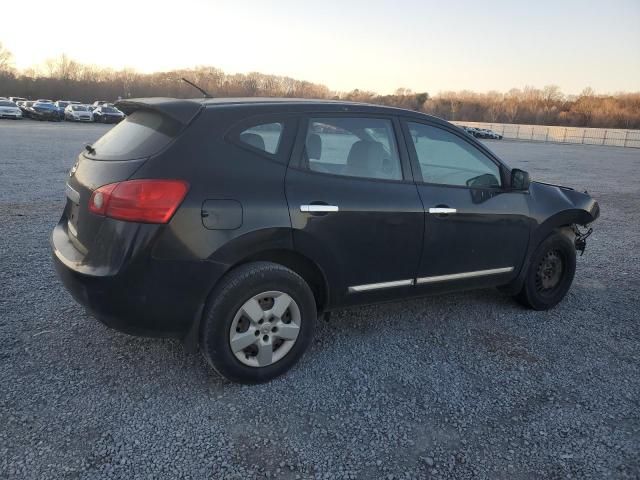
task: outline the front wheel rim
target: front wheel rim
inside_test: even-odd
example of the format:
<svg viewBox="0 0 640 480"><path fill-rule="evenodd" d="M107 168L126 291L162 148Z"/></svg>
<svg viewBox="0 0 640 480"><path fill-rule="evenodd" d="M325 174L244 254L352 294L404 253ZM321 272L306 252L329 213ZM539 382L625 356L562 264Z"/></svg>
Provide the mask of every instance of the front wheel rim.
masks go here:
<svg viewBox="0 0 640 480"><path fill-rule="evenodd" d="M565 273L565 264L563 254L558 250L548 250L538 264L535 279L536 288L541 294L546 295L553 294L561 284Z"/></svg>
<svg viewBox="0 0 640 480"><path fill-rule="evenodd" d="M235 315L230 327L229 338L229 344L232 352L236 359L245 365L256 368L269 366L279 361L289 353L295 344L300 332L301 324L301 315L299 307L293 298L286 293L278 291L267 291L253 296L242 305Z"/></svg>

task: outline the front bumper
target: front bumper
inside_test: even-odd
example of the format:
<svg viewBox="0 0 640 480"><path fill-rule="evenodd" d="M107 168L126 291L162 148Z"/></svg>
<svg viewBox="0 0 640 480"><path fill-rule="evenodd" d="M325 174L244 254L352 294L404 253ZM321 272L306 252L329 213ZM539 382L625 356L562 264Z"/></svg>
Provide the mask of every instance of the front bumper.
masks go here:
<svg viewBox="0 0 640 480"><path fill-rule="evenodd" d="M58 113L56 112L41 112L35 111L31 113L31 117L36 120L59 121L60 117Z"/></svg>
<svg viewBox="0 0 640 480"><path fill-rule="evenodd" d="M117 116L104 116L103 115L102 120L104 123L119 123L122 119L123 121L123 117Z"/></svg>

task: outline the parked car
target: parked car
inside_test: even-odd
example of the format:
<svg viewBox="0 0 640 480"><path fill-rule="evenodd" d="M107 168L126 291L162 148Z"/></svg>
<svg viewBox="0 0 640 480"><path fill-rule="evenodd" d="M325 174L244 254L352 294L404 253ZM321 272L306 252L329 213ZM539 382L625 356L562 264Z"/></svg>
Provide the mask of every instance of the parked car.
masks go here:
<svg viewBox="0 0 640 480"><path fill-rule="evenodd" d="M112 106L107 106L104 105L96 107L93 111L93 117L95 122L106 123L117 123L124 119L124 113Z"/></svg>
<svg viewBox="0 0 640 480"><path fill-rule="evenodd" d="M71 104L65 108L65 119L69 121L74 121L93 122L93 115L91 111L85 105Z"/></svg>
<svg viewBox="0 0 640 480"><path fill-rule="evenodd" d="M472 127L463 126L460 128L462 128L464 132L473 137L476 137L477 135L477 131L476 129Z"/></svg>
<svg viewBox="0 0 640 480"><path fill-rule="evenodd" d="M480 138L493 139L503 139L502 135L499 134L489 129L477 129L478 132L480 132Z"/></svg>
<svg viewBox="0 0 640 480"><path fill-rule="evenodd" d="M29 110L29 114L30 118L37 120L44 121L44 120L51 121L59 121L61 120L58 109L52 102L45 102L35 101Z"/></svg>
<svg viewBox="0 0 640 480"><path fill-rule="evenodd" d="M17 103L17 105L20 109L23 115L23 118L30 118L31 116L31 111L32 107L35 102L33 101L21 101Z"/></svg>
<svg viewBox="0 0 640 480"><path fill-rule="evenodd" d="M22 118L22 112L20 108L13 101L5 100L0 100L0 118L8 118L17 120Z"/></svg>
<svg viewBox="0 0 640 480"><path fill-rule="evenodd" d="M27 100L26 98L18 97L9 97L8 100L13 102L17 104L17 102L21 101L25 101Z"/></svg>
<svg viewBox="0 0 640 480"><path fill-rule="evenodd" d="M92 108L93 106L92 110L94 110L98 107L99 107L103 105L109 104L109 102L102 100L97 100L96 102L95 100L91 106Z"/></svg>
<svg viewBox="0 0 640 480"><path fill-rule="evenodd" d="M70 101L59 100L54 103L54 104L58 110L59 115L62 120L66 119L65 118L65 111L66 107L70 104Z"/></svg>
<svg viewBox="0 0 640 480"><path fill-rule="evenodd" d="M247 383L266 382L292 367L311 342L318 314L342 308L472 288L499 287L532 309L547 310L560 302L570 288L576 267L576 250L584 250L588 233L580 229L599 218L599 205L590 195L566 187L534 182L524 170L511 168L483 145L446 121L416 112L356 103L282 99L205 99L201 100L143 99L117 102L128 117L79 155L66 184L67 203L51 238L55 268L69 292L105 324L130 333L180 337L190 346L199 345L207 361L228 380Z"/></svg>
<svg viewBox="0 0 640 480"><path fill-rule="evenodd" d="M484 139L489 138L484 130L479 128L474 128L473 131L475 138L479 138Z"/></svg>
<svg viewBox="0 0 640 480"><path fill-rule="evenodd" d="M472 128L473 131L473 135L477 138L488 139L501 139L504 137L503 136L489 129L477 128ZM464 127L466 128L470 128L472 127Z"/></svg>

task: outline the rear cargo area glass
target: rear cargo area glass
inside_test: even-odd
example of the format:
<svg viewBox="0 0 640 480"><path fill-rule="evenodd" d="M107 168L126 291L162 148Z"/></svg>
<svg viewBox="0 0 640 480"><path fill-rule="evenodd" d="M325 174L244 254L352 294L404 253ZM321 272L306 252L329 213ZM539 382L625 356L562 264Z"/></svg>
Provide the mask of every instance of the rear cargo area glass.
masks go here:
<svg viewBox="0 0 640 480"><path fill-rule="evenodd" d="M181 129L181 125L172 119L152 111L139 110L132 113L123 121L114 127L96 142L92 146L96 153L84 153L89 158L95 160L130 160L148 157L157 153L163 149L177 136Z"/></svg>

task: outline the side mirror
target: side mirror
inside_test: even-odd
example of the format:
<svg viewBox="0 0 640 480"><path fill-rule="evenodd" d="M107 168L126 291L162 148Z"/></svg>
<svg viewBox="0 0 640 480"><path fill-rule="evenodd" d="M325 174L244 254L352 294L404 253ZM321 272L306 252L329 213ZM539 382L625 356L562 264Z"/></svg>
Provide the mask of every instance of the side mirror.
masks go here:
<svg viewBox="0 0 640 480"><path fill-rule="evenodd" d="M530 185L530 178L529 173L520 169L512 169L511 174L511 188L515 190L528 190Z"/></svg>

